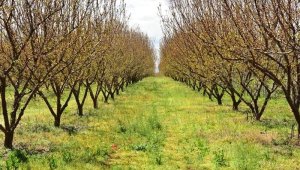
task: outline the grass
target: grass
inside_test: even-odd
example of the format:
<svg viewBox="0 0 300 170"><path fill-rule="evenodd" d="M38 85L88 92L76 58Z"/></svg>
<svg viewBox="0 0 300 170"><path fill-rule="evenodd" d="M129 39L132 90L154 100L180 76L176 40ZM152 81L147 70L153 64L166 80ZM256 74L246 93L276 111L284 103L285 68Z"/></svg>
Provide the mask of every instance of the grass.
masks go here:
<svg viewBox="0 0 300 170"><path fill-rule="evenodd" d="M279 98L271 102L261 122L246 120L246 115L240 112L232 112L229 98L225 98L224 106L219 106L207 98L183 85L165 77L150 77L135 85L131 86L113 102L101 105L99 110L92 110L92 102L88 100L85 109L85 117L79 118L76 114L75 104L73 99L62 119L62 128L54 128L50 114L43 102L39 99L32 102L21 124L17 129L14 145L21 150L9 152L0 146L0 167L6 169L18 167L22 169L161 169L270 169L298 169L300 162L300 148L288 139L293 118L284 99ZM241 110L246 110L244 105Z"/></svg>

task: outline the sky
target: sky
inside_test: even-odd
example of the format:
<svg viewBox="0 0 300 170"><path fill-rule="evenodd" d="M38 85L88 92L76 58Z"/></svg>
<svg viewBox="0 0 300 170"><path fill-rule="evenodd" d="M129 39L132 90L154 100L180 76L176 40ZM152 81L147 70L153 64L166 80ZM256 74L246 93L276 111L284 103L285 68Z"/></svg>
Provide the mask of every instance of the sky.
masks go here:
<svg viewBox="0 0 300 170"><path fill-rule="evenodd" d="M165 10L167 6L167 0L125 0L125 2L127 6L128 13L130 14L130 18L129 22L130 26L134 28L139 27L141 31L145 33L149 36L153 43L155 47L158 56L159 52L159 45L160 41L163 36L162 30L161 27L161 20L159 14L158 8L160 4L162 5L162 9ZM156 71L158 71L158 66L157 65Z"/></svg>

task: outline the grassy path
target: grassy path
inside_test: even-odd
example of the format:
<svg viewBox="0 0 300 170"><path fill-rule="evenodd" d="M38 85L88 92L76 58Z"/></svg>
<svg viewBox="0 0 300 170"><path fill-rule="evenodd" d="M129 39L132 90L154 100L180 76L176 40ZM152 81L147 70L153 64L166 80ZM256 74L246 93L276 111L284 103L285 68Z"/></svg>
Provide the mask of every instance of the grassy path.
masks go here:
<svg viewBox="0 0 300 170"><path fill-rule="evenodd" d="M115 154L118 159L113 160L111 164L121 164L125 166L137 168L141 166L146 169L215 169L219 168L230 169L260 169L263 167L266 169L295 169L299 163L299 149L291 147L287 145L280 145L283 139L279 137L277 131L284 130L276 127L266 129L263 124L258 124L246 121L245 116L240 113L232 112L230 105L220 107L206 98L184 86L167 78L148 78L130 89L127 93L122 96L118 105L122 105L126 108L134 108L140 110L133 114L135 118L125 118L125 126L130 130L125 135L139 134L133 140L136 146L142 147L133 147L133 150L123 150L123 154L129 157L124 157L118 152ZM132 130L132 121L136 121L133 125L140 126L140 124L145 124L138 130ZM130 164L123 163L130 158ZM274 146L274 143L279 143L279 146ZM138 152L140 148L143 152ZM125 142L127 147L129 143ZM162 128L154 128L158 126Z"/></svg>
<svg viewBox="0 0 300 170"><path fill-rule="evenodd" d="M293 120L288 113L278 117L273 115L273 111L287 113L286 106L282 101L271 103L271 110L267 110L266 121L272 117L272 121L250 122L245 119L245 115L237 112L232 112L230 105L220 106L183 85L165 77L152 77L144 80L135 85L129 87L122 95L117 97L116 101L107 105L102 104L99 110L93 110L91 101L87 101L85 117L79 119L74 113L75 103L70 103L70 108L63 117L63 129L52 128L52 120L46 108L41 101L35 101L28 112L23 123L17 132L16 145L28 151L28 162L21 165L22 168L43 169L139 169L298 169L300 162L300 152L299 147L290 145L286 140L289 124L285 125L283 120ZM0 165L6 163L0 158ZM1 152L5 153L4 149L0 147ZM224 103L230 103L226 98Z"/></svg>

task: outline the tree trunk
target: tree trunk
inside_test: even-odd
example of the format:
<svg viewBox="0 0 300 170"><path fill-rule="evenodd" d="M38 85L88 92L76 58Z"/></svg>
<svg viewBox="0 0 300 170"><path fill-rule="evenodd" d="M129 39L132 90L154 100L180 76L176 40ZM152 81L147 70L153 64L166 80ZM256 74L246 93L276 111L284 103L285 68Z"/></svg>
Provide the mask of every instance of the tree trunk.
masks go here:
<svg viewBox="0 0 300 170"><path fill-rule="evenodd" d="M61 117L63 110L62 111L61 96L63 94L59 94L58 92L57 96L57 100L56 103L57 107L57 111L56 116L54 112L53 115L55 115L54 118L54 126L56 127L60 127Z"/></svg>
<svg viewBox="0 0 300 170"><path fill-rule="evenodd" d="M13 149L13 145L14 131L9 131L5 133L5 137L4 144L5 148L12 149Z"/></svg>
<svg viewBox="0 0 300 170"><path fill-rule="evenodd" d="M94 109L99 109L98 100L99 99L95 98L91 100L93 101L93 105Z"/></svg>
<svg viewBox="0 0 300 170"><path fill-rule="evenodd" d="M300 112L298 108L296 107L298 106L292 106L290 105L292 109L292 111L296 120L296 121L298 125L298 135L297 136L299 140L300 138Z"/></svg>
<svg viewBox="0 0 300 170"><path fill-rule="evenodd" d="M60 127L61 119L61 115L56 115L56 117L54 119L54 126L56 127Z"/></svg>
<svg viewBox="0 0 300 170"><path fill-rule="evenodd" d="M120 95L120 88L117 88L116 90L116 94L119 95Z"/></svg>
<svg viewBox="0 0 300 170"><path fill-rule="evenodd" d="M241 102L241 100L237 101L236 98L235 94L233 94L235 93L231 91L230 93L232 94L230 94L232 101L232 108L234 111L238 111L239 110L239 106Z"/></svg>
<svg viewBox="0 0 300 170"><path fill-rule="evenodd" d="M234 111L238 111L239 110L239 106L240 102L233 102L232 107L232 108Z"/></svg>
<svg viewBox="0 0 300 170"><path fill-rule="evenodd" d="M262 116L262 113L256 113L255 116L256 121L260 121Z"/></svg>
<svg viewBox="0 0 300 170"><path fill-rule="evenodd" d="M78 105L78 114L81 118L83 115L83 105Z"/></svg>
<svg viewBox="0 0 300 170"><path fill-rule="evenodd" d="M103 95L104 99L104 103L108 103L109 95L104 95L106 94Z"/></svg>
<svg viewBox="0 0 300 170"><path fill-rule="evenodd" d="M223 103L222 102L222 98L223 97L219 96L217 98L218 105L222 105Z"/></svg>
<svg viewBox="0 0 300 170"><path fill-rule="evenodd" d="M197 91L200 92L201 91L201 87L197 87Z"/></svg>
<svg viewBox="0 0 300 170"><path fill-rule="evenodd" d="M208 94L209 99L212 101L213 101L212 95L210 94Z"/></svg>
<svg viewBox="0 0 300 170"><path fill-rule="evenodd" d="M297 136L300 141L300 113L299 106L298 102L296 105L293 101L290 95L286 93L285 94L286 100L287 100L291 109L293 114L298 126L298 134Z"/></svg>
<svg viewBox="0 0 300 170"><path fill-rule="evenodd" d="M109 93L108 93L103 90L102 89L102 94L104 99L104 103L106 103L107 105L109 97Z"/></svg>
<svg viewBox="0 0 300 170"><path fill-rule="evenodd" d="M254 117L256 121L260 121L260 120L262 116L263 112L262 109L260 112L259 109L257 101L258 100L254 100L253 103L246 103L250 108L253 115L253 119Z"/></svg>
<svg viewBox="0 0 300 170"><path fill-rule="evenodd" d="M193 84L192 87L195 92L196 89L196 84Z"/></svg>
<svg viewBox="0 0 300 170"><path fill-rule="evenodd" d="M110 95L112 100L115 100L114 92L113 94L111 91Z"/></svg>
<svg viewBox="0 0 300 170"><path fill-rule="evenodd" d="M89 86L89 89L88 87L90 94L90 96L92 100L94 109L98 109L99 108L98 103L98 99L100 91L98 86L97 89L95 93L95 95L93 92L91 86Z"/></svg>
<svg viewBox="0 0 300 170"><path fill-rule="evenodd" d="M300 124L298 122L298 139L300 139Z"/></svg>
<svg viewBox="0 0 300 170"><path fill-rule="evenodd" d="M79 84L79 86L77 90L75 89L73 89L73 92L74 96L78 109L78 114L81 118L83 115L83 107L85 103L89 89L89 85L86 86L84 92L82 99L80 101L80 88L81 88L80 86L84 84Z"/></svg>
<svg viewBox="0 0 300 170"><path fill-rule="evenodd" d="M207 90L206 93L211 101L213 101L213 92L211 90Z"/></svg>
<svg viewBox="0 0 300 170"><path fill-rule="evenodd" d="M11 124L9 122L9 118L7 106L6 89L6 80L5 78L1 78L0 81L1 82L0 85L1 103L1 108L4 121L4 126L3 128L1 124L1 129L4 133L5 137L4 142L4 147L11 149L13 148L13 139L14 133L13 129L12 131L10 130L11 126Z"/></svg>

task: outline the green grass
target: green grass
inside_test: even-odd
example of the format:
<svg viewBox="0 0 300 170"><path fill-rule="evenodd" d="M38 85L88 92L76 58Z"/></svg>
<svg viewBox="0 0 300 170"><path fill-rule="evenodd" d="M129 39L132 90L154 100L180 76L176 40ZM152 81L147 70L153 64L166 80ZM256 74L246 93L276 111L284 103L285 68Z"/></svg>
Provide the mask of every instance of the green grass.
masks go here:
<svg viewBox="0 0 300 170"><path fill-rule="evenodd" d="M150 77L130 87L113 102L101 105L99 110L93 110L91 100L86 101L85 116L80 119L76 114L76 107L73 99L62 119L62 128L54 128L50 114L43 102L39 99L31 103L21 124L17 129L15 137L15 146L23 151L8 152L0 146L0 167L19 167L26 169L167 169L298 169L300 164L300 149L288 139L293 118L284 99L276 99L271 102L261 122L246 120L246 114L231 111L230 98L225 98L224 106L219 106L207 98L183 85L165 77ZM244 105L241 110L246 110Z"/></svg>

